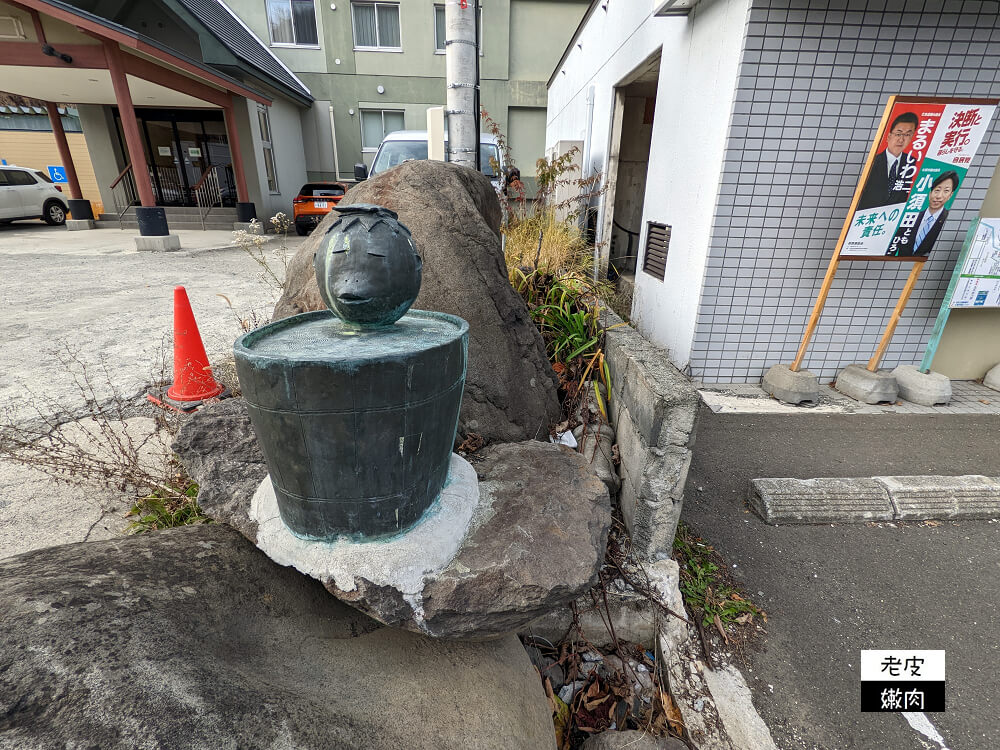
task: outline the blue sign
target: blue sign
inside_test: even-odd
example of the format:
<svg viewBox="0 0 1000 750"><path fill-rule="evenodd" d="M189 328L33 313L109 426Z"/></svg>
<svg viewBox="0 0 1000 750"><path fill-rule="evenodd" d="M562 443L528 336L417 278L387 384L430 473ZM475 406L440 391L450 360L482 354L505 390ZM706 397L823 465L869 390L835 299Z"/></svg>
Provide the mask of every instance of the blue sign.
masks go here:
<svg viewBox="0 0 1000 750"><path fill-rule="evenodd" d="M46 167L52 183L67 183L68 181L66 175L65 168L62 166L50 166L52 165Z"/></svg>

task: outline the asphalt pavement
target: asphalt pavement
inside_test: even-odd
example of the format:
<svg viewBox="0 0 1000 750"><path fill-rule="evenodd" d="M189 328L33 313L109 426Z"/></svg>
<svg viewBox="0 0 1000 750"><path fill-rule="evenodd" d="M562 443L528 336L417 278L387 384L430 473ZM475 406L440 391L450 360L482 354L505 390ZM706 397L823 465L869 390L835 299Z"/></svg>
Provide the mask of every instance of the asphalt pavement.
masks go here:
<svg viewBox="0 0 1000 750"><path fill-rule="evenodd" d="M1000 523L993 521L769 527L746 508L748 482L754 477L861 477L874 475L981 474L1000 477L1000 415L938 415L764 414L716 414L703 406L700 415L682 518L722 554L736 579L769 614L761 650L749 652L745 674L757 707L780 748L920 750L945 746L951 750L987 750L1000 746L1000 585ZM914 729L901 714L861 713L859 661L861 649L945 649L947 661L947 712L926 714L945 745Z"/></svg>

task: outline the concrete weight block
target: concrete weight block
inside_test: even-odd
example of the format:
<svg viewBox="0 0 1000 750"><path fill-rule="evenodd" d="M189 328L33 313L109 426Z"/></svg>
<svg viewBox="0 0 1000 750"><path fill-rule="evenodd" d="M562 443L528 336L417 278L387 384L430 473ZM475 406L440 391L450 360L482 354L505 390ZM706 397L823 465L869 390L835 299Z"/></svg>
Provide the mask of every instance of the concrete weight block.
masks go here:
<svg viewBox="0 0 1000 750"><path fill-rule="evenodd" d="M901 365L891 371L897 382L899 396L903 399L924 406L932 406L950 403L952 395L951 379L944 375L934 372L923 373L915 365Z"/></svg>
<svg viewBox="0 0 1000 750"><path fill-rule="evenodd" d="M852 364L843 369L836 379L835 388L842 393L864 403L873 404L896 401L899 393L898 385L895 377L890 371L880 370L873 372L868 370L864 364Z"/></svg>
<svg viewBox="0 0 1000 750"><path fill-rule="evenodd" d="M778 400L795 405L807 402L815 404L819 402L819 384L817 376L807 370L792 371L789 365L777 364L770 368L764 376L762 383L763 390Z"/></svg>

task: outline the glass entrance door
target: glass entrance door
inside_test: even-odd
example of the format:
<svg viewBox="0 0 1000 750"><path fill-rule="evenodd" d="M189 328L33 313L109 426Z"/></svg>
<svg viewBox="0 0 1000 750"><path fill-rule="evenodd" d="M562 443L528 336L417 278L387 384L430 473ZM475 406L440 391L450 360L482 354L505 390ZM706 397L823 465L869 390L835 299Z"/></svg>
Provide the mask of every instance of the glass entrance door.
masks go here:
<svg viewBox="0 0 1000 750"><path fill-rule="evenodd" d="M141 108L136 113L157 205L170 206L195 206L196 202L193 190L209 168L218 166L220 186L224 205L236 205L236 195L229 147L222 112L217 110L162 110ZM115 115L122 152L127 154L118 111Z"/></svg>

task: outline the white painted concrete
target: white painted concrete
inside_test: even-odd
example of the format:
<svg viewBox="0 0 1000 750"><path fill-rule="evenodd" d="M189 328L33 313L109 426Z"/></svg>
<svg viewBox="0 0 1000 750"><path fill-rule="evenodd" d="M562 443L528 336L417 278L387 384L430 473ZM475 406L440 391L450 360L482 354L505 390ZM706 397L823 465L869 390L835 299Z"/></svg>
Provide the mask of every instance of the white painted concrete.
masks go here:
<svg viewBox="0 0 1000 750"><path fill-rule="evenodd" d="M325 583L332 582L343 592L357 589L356 578L360 577L380 586L390 586L398 590L419 615L422 610L422 591L425 578L444 569L454 558L470 530L476 510L483 511L476 472L465 459L452 453L448 483L437 500L414 527L402 534L390 538L362 541L344 537L331 542L305 540L293 535L280 519L275 493L269 476L265 478L252 499L249 517L259 522L257 546L280 565L290 566ZM484 498L487 508L493 507L488 498Z"/></svg>
<svg viewBox="0 0 1000 750"><path fill-rule="evenodd" d="M640 244L645 244L645 225L652 220L673 226L664 282L641 272L637 273L632 318L644 336L669 350L671 361L683 368L689 361L708 248L749 5L748 0L724 0L696 5L690 16L654 17L650 3L609 3L606 10L596 9L549 87L546 146L561 140L584 139L587 134L587 91L593 85L595 96L590 168L606 173L614 99L614 87L659 49L661 58Z"/></svg>
<svg viewBox="0 0 1000 750"><path fill-rule="evenodd" d="M769 729L754 707L751 692L740 671L730 664L721 668L705 670L704 677L714 700L720 716L735 748L752 748L756 750L779 750L774 742Z"/></svg>

